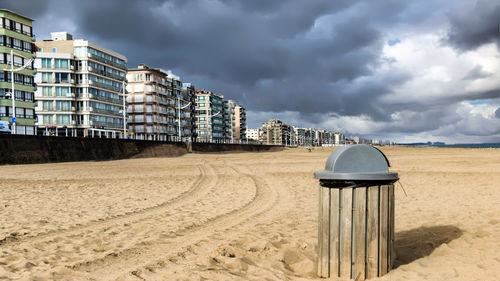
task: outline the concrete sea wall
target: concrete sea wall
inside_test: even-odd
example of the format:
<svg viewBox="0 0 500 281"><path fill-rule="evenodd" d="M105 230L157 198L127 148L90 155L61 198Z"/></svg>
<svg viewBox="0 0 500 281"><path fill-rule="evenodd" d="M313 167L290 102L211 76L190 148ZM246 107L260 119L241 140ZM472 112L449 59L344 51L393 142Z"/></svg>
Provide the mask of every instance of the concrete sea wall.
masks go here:
<svg viewBox="0 0 500 281"><path fill-rule="evenodd" d="M274 151L284 150L282 146L246 145L236 144L193 143L189 148L185 143L136 140L85 138L57 137L12 135L0 135L0 164L23 164L76 161L95 161L151 157L174 157L183 155L189 152L210 153L245 152Z"/></svg>

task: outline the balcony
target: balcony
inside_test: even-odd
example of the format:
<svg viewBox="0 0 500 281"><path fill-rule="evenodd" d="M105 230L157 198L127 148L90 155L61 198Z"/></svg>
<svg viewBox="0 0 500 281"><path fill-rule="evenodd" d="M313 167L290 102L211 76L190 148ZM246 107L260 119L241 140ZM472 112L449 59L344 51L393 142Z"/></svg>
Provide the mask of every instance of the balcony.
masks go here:
<svg viewBox="0 0 500 281"><path fill-rule="evenodd" d="M124 65L119 64L114 62L100 57L92 54L88 53L88 58L98 61L102 63L108 64L121 69L125 71L127 70L126 66Z"/></svg>
<svg viewBox="0 0 500 281"><path fill-rule="evenodd" d="M92 107L94 108L90 108L90 112L91 111L95 113L111 115L118 116L122 116L122 114L117 111L105 109L103 109Z"/></svg>
<svg viewBox="0 0 500 281"><path fill-rule="evenodd" d="M114 86L98 82L91 80L89 80L89 85L91 85L102 88L112 91L117 92L121 92L122 90L123 89Z"/></svg>
<svg viewBox="0 0 500 281"><path fill-rule="evenodd" d="M87 70L92 73L107 77L117 80L122 81L126 80L125 79L125 77L121 77L121 76L101 70L93 68L94 67L88 67Z"/></svg>

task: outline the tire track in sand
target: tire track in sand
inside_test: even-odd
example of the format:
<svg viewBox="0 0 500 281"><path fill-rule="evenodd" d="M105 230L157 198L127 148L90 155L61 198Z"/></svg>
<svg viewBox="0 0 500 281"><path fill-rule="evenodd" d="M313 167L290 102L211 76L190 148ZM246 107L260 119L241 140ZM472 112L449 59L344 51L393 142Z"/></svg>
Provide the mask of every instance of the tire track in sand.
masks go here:
<svg viewBox="0 0 500 281"><path fill-rule="evenodd" d="M187 247L196 243L204 239L208 236L215 235L219 232L250 222L255 223L254 219L268 212L274 208L280 200L280 196L278 192L270 188L264 181L249 173L245 173L238 169L230 166L237 174L250 178L256 190L255 195L249 202L240 208L227 213L221 214L211 219L200 225L190 225L178 230L169 237L168 241L156 241L153 243L128 249L120 253L109 255L103 258L77 264L71 268L78 270L82 270L90 273L89 277L98 279L102 276L106 276L110 280L129 273L135 272L135 269L143 267L160 262L166 258L181 252Z"/></svg>
<svg viewBox="0 0 500 281"><path fill-rule="evenodd" d="M0 240L0 247L8 246L25 242L34 242L55 236L68 235L75 232L82 231L93 228L98 228L107 224L115 223L119 223L125 220L130 220L135 221L140 220L142 216L147 216L151 213L160 210L184 199L187 198L200 189L200 186L206 176L206 171L204 166L198 166L199 172L200 172L197 179L187 191L183 192L172 198L160 204L139 210L105 218L98 220L91 221L87 223L72 226L66 229L61 229L49 231L32 236L14 237L10 236Z"/></svg>

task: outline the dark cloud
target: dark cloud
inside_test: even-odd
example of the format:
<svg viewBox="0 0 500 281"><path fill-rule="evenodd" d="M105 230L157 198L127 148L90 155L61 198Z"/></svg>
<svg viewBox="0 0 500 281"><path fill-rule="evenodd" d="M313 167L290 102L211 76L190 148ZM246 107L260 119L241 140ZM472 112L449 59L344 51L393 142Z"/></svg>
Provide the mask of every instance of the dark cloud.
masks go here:
<svg viewBox="0 0 500 281"><path fill-rule="evenodd" d="M500 5L498 1L490 0L479 0L471 10L465 9L457 10L449 15L450 27L446 40L449 44L462 51L472 50L484 44L494 42L498 44L500 32L499 17L499 11Z"/></svg>
<svg viewBox="0 0 500 281"><path fill-rule="evenodd" d="M495 111L495 117L499 119L500 119L500 107L496 109L498 110Z"/></svg>
<svg viewBox="0 0 500 281"><path fill-rule="evenodd" d="M36 18L44 14L48 10L50 0L39 0L33 1L19 0L15 1L11 0L0 0L0 6L2 9L6 9L22 14L22 15L36 20Z"/></svg>
<svg viewBox="0 0 500 281"><path fill-rule="evenodd" d="M404 44L407 36L422 33L430 33L449 24L449 29L444 42L462 51L472 50L484 44L498 40L498 3L494 1L478 1L471 11L462 1L382 1L270 0L221 0L207 1L185 0L45 0L41 1L15 0L0 0L1 6L35 18L35 29L47 37L50 31L62 31L66 27L78 38L86 39L127 56L129 68L134 68L140 63L173 71L187 82L191 82L197 87L211 90L242 103L255 114L259 112L286 112L283 116L300 125L299 121L309 125L325 124L336 130L329 122L332 115L336 118L364 116L371 121L386 125L372 131L379 133L414 133L438 130L448 124L457 124L462 117L455 112L461 102L498 97L498 89L473 92L452 89L446 93L416 100L411 92L406 99L387 101L384 97L397 93L400 87L421 74L399 70L380 74L380 69L397 63L396 59L382 55L385 47ZM461 82L466 83L496 75L477 65L469 70ZM453 128L467 131L462 127L477 124L471 120ZM422 91L432 90L421 84ZM267 117L274 114L262 114Z"/></svg>

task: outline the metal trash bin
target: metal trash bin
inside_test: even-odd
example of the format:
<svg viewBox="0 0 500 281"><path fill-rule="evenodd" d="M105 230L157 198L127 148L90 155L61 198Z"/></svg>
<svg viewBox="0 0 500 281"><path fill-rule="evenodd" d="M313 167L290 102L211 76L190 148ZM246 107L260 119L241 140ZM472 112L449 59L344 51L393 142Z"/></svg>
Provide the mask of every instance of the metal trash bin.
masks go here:
<svg viewBox="0 0 500 281"><path fill-rule="evenodd" d="M319 195L318 250L318 276L327 278L332 277L361 280L381 276L389 272L392 268L395 257L394 248L394 182L398 180L398 173L388 172L389 162L384 154L380 150L368 145L353 145L340 148L334 151L327 160L325 170L315 172L314 177L320 180Z"/></svg>

